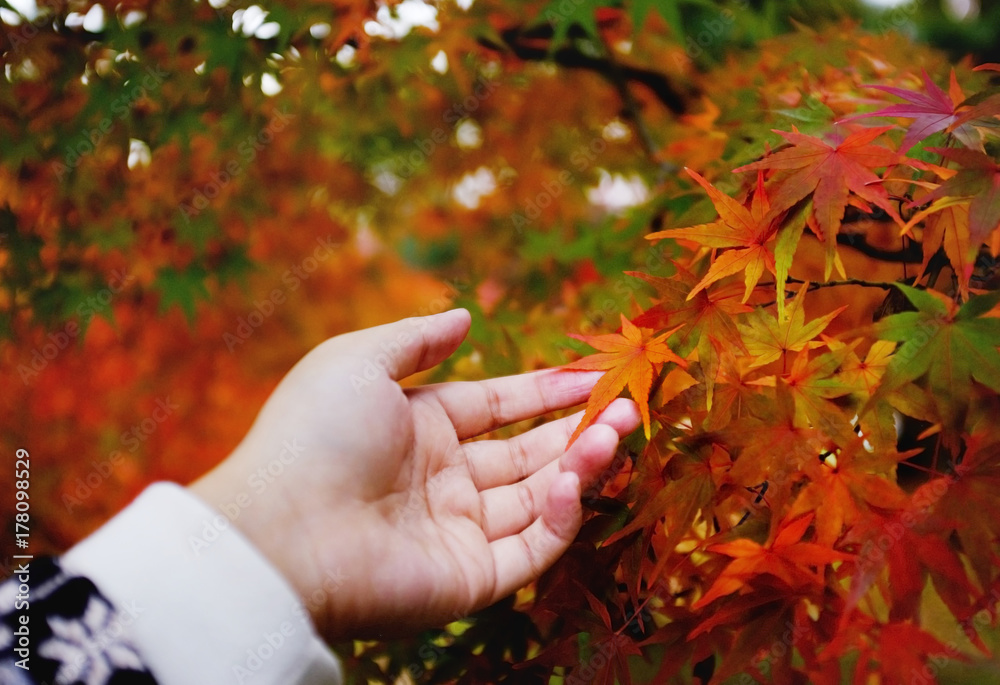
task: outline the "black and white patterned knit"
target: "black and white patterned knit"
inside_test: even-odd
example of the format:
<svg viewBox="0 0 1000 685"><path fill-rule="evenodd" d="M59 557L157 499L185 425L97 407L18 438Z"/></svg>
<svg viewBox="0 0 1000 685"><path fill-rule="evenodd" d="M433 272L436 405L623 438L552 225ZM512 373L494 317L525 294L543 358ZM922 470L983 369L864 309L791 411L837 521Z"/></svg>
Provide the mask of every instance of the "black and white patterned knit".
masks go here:
<svg viewBox="0 0 1000 685"><path fill-rule="evenodd" d="M88 578L66 575L55 558L41 557L30 562L27 566L15 567L13 576L0 584L0 685L155 685L156 681L144 665L140 653L123 637L124 629L133 619L128 609L116 609ZM22 582L28 586L27 597L23 592Z"/></svg>

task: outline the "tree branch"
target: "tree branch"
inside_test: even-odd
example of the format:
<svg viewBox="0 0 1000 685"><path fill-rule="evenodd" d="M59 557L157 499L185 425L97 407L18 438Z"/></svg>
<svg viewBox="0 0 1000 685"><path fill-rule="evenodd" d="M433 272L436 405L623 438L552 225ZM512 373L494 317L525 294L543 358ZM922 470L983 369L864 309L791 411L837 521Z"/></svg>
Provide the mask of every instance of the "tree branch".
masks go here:
<svg viewBox="0 0 1000 685"><path fill-rule="evenodd" d="M839 233L836 239L838 244L847 246L857 250L863 254L874 259L885 262L920 263L922 259L922 243L915 241L908 241L904 249L892 251L886 251L868 244L863 234L851 234Z"/></svg>
<svg viewBox="0 0 1000 685"><path fill-rule="evenodd" d="M849 278L835 281L817 282L810 282L808 291L817 290L823 288L849 285L865 287L873 287L887 290L895 287L895 282L884 282L870 281L863 279ZM798 284L803 284L806 282L799 279L788 277L785 283Z"/></svg>
<svg viewBox="0 0 1000 685"><path fill-rule="evenodd" d="M617 90L622 101L625 116L631 120L641 145L652 162L657 165L659 170L656 181L656 185L660 185L665 179L668 174L675 173L680 169L674 162L660 158L659 147L655 142L629 86L628 77L621 66L614 60L611 51L605 47L606 60L609 67L608 79Z"/></svg>
<svg viewBox="0 0 1000 685"><path fill-rule="evenodd" d="M551 26L544 25L530 30L525 30L518 26L500 32L504 42L501 46L486 38L479 38L479 43L489 49L500 52L509 51L523 61L553 61L561 67L589 70L599 74L613 83L620 79L624 82L637 82L649 88L659 101L675 114L681 114L686 111L687 97L678 90L664 74L656 71L624 65L615 65L605 57L590 56L573 47L561 47L553 52L549 50L546 42L552 35Z"/></svg>
<svg viewBox="0 0 1000 685"><path fill-rule="evenodd" d="M869 287L890 290L896 286L896 282L872 281L854 278L833 281L817 282L810 282L807 291L812 291L824 288L847 286ZM805 281L792 277L788 277L786 283L804 285ZM755 306L765 308L776 304L777 300L773 300ZM772 282L770 283L761 283L756 287L773 287L777 284ZM795 295L797 291L785 290L786 297L791 297Z"/></svg>

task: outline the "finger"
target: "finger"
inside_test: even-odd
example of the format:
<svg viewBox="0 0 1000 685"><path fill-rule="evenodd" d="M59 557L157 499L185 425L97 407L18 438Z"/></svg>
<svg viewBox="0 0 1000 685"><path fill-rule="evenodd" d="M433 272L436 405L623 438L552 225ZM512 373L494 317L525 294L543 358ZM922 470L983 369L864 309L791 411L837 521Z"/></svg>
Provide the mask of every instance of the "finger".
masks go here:
<svg viewBox="0 0 1000 685"><path fill-rule="evenodd" d="M536 579L562 555L576 536L582 522L582 509L580 501L581 486L578 475L570 471L561 474L552 484L547 493L542 515L520 533L499 539L490 544L495 571L496 585L491 602L496 602Z"/></svg>
<svg viewBox="0 0 1000 685"><path fill-rule="evenodd" d="M523 480L563 454L567 443L583 416L583 411L570 416L550 422L508 440L484 440L465 443L462 448L470 475L475 485L480 491L517 482ZM641 419L635 403L625 398L619 398L611 403L594 421L614 428L620 439L638 427Z"/></svg>
<svg viewBox="0 0 1000 685"><path fill-rule="evenodd" d="M541 371L475 382L456 382L437 384L409 390L410 396L438 402L453 423L460 441L518 421L538 416L554 410L573 406L586 400L594 385L601 376L601 372L583 372L560 369L549 369Z"/></svg>
<svg viewBox="0 0 1000 685"><path fill-rule="evenodd" d="M487 540L491 541L515 534L526 529L540 515L549 490L564 472L573 471L583 487L587 487L606 469L613 458L618 444L618 435L610 426L599 424L588 428L560 460L552 462L525 480L510 485L489 489L480 494L482 528Z"/></svg>
<svg viewBox="0 0 1000 685"><path fill-rule="evenodd" d="M465 338L471 323L471 316L467 310L460 308L429 316L408 318L392 323L346 334L333 340L356 360L361 373L370 373L371 368L387 373L392 380L400 380L412 374L435 366L453 353Z"/></svg>

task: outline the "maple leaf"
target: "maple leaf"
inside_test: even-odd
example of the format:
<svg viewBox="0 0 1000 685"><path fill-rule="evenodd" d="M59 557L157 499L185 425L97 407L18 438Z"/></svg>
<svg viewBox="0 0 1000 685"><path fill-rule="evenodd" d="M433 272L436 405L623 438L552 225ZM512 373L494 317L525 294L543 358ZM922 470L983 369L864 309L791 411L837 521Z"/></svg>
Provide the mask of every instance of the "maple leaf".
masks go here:
<svg viewBox="0 0 1000 685"><path fill-rule="evenodd" d="M662 543L665 549L671 549L689 530L699 511L709 506L715 489L713 477L712 461L695 455L676 454L671 457L669 472L674 477L664 481L663 477L650 479L649 486L640 490L638 500L632 508L632 518L623 528L610 536L604 544L610 544L637 531L653 525L663 518L666 540ZM660 566L654 570L653 577L657 576Z"/></svg>
<svg viewBox="0 0 1000 685"><path fill-rule="evenodd" d="M976 98L970 98L968 102L970 106L959 113L953 125L954 129L964 128L967 123L976 126L986 128L993 128L997 126L996 116L1000 114L1000 94L993 94L973 104L972 103ZM982 146L966 146L982 150Z"/></svg>
<svg viewBox="0 0 1000 685"><path fill-rule="evenodd" d="M809 345L816 346L823 343L812 343L813 339L821 333L832 320L846 308L845 305L821 317L805 322L805 314L802 302L810 284L806 283L801 286L783 315L775 317L759 309L749 314L746 324L739 327L746 349L754 358L752 366L762 366L774 361L789 351L799 351Z"/></svg>
<svg viewBox="0 0 1000 685"><path fill-rule="evenodd" d="M861 402L867 401L875 391L884 373L895 347L893 341L877 340L872 343L863 361L854 351L850 350L838 374L839 378ZM864 422L859 419L856 428L873 449L888 449L896 446L898 439L893 407L887 403L880 403L875 406L875 410L866 416ZM834 350L845 343L825 338L829 347Z"/></svg>
<svg viewBox="0 0 1000 685"><path fill-rule="evenodd" d="M842 442L852 435L850 420L839 407L828 400L850 393L850 387L833 374L841 365L855 344L826 353L810 358L809 348L804 346L796 356L789 371L779 377L766 377L759 380L760 384L775 385L779 379L788 390L793 398L799 425L820 428L826 435Z"/></svg>
<svg viewBox="0 0 1000 685"><path fill-rule="evenodd" d="M606 371L593 388L582 420L570 439L569 446L596 419L597 415L627 387L633 399L639 407L647 440L651 437L649 410L649 394L654 373L658 373L664 363L673 362L686 369L688 363L676 354L667 346L666 341L679 327L667 331L653 338L652 331L638 327L621 314L622 333L591 336L574 334L570 336L582 341L602 352L581 359L566 365L565 369Z"/></svg>
<svg viewBox="0 0 1000 685"><path fill-rule="evenodd" d="M951 148L927 148L964 167L953 176L921 199L922 203L930 203L947 197L970 198L968 213L968 233L969 247L977 249L1000 224L1000 165L984 153L974 150Z"/></svg>
<svg viewBox="0 0 1000 685"><path fill-rule="evenodd" d="M894 349L894 344L890 341L881 340L873 342L863 361L853 350L849 353L840 370L840 377L847 386L855 391L862 391L869 397L875 390L883 374Z"/></svg>
<svg viewBox="0 0 1000 685"><path fill-rule="evenodd" d="M923 674L927 668L926 663L932 655L947 655L953 659L956 655L955 649L946 645L930 634L912 623L892 623L882 626L878 633L879 670L883 678L882 682L895 683L907 683L916 680L915 674ZM855 682L864 682L869 676L866 666L860 659L856 669ZM936 658L934 664L940 663L940 658Z"/></svg>
<svg viewBox="0 0 1000 685"><path fill-rule="evenodd" d="M937 530L946 532L954 529L963 550L983 587L988 587L994 574L995 563L994 542L1000 535L1000 521L995 513L1000 505L1000 463L997 458L1000 453L1000 439L983 427L966 438L967 449L955 476L948 476L932 483L922 501L934 501L931 526Z"/></svg>
<svg viewBox="0 0 1000 685"><path fill-rule="evenodd" d="M914 493L905 509L891 517L871 516L861 519L845 537L845 543L858 547L857 562L848 598L850 604L855 604L886 569L889 583L882 590L890 608L890 618L896 619L913 614L919 606L921 593L929 579L948 608L958 617L967 616L977 592L971 581L965 564L948 538L954 525L941 527L925 513L936 504L941 497L930 494L946 480L940 477L931 481Z"/></svg>
<svg viewBox="0 0 1000 685"><path fill-rule="evenodd" d="M827 258L827 277L833 265L837 237L851 192L860 198L881 208L898 222L902 222L879 178L872 169L892 166L903 160L898 153L882 146L872 144L873 140L892 127L866 128L852 133L839 143L831 145L815 137L803 134L794 127L792 132L774 131L791 143L791 147L780 150L759 161L736 168L733 172L769 170L788 170L792 172L781 180L778 191L771 198L771 212L786 210L809 195L813 196L813 211L828 247Z"/></svg>
<svg viewBox="0 0 1000 685"><path fill-rule="evenodd" d="M688 294L686 299L690 299L714 281L745 270L745 289L742 302L746 302L765 269L775 275L775 254L765 245L774 237L780 223L780 217L770 216L771 207L764 185L762 172L758 174L757 187L747 208L715 188L696 172L685 167L686 172L707 191L712 202L719 214L719 221L682 228L664 230L647 235L647 239L655 241L667 238L691 240L708 247L717 248L731 248L717 255L704 278Z"/></svg>
<svg viewBox="0 0 1000 685"><path fill-rule="evenodd" d="M738 301L742 289L738 283L724 285L714 284L697 292L693 297L688 297L698 278L676 263L677 273L671 278L663 278L637 272L625 272L652 284L661 296L655 305L635 319L636 325L662 330L670 325L684 324L684 330L679 334L681 354L689 351L692 341L704 376L707 409L712 409L715 379L720 367L720 360L723 355L737 351L746 352L735 322L736 315L753 311L752 307Z"/></svg>
<svg viewBox="0 0 1000 685"><path fill-rule="evenodd" d="M791 682L786 678L781 678L780 671L787 671L793 650L785 650L779 655L773 648L775 634L782 633L790 637L793 632L800 635L805 631L794 625L794 610L799 598L789 594L778 582L754 587L754 592L746 594L708 612L708 617L689 634L688 639L692 639L721 625L739 626L734 640L728 645L712 677L712 682L749 682L746 677L732 678L736 674L742 673L752 675L755 682Z"/></svg>
<svg viewBox="0 0 1000 685"><path fill-rule="evenodd" d="M908 128L899 150L903 154L915 144L936 132L947 129L958 120L958 107L966 100L957 82L955 70L951 69L949 93L947 93L936 85L924 69L923 74L925 93L895 87L879 85L866 85L867 88L883 91L907 101L907 104L892 105L874 112L858 114L841 119L837 123L866 118L881 117L899 117L910 118L914 121ZM970 124L956 127L955 136L968 147L981 149L982 143L978 132Z"/></svg>
<svg viewBox="0 0 1000 685"><path fill-rule="evenodd" d="M750 415L735 422L723 432L726 443L738 448L738 455L730 474L733 481L744 487L756 486L765 480L769 482L769 494L776 488L790 488L804 464L816 461L816 457L828 442L818 429L796 420L796 410L793 395L786 385L777 385L774 398L768 405L766 414L759 416Z"/></svg>
<svg viewBox="0 0 1000 685"><path fill-rule="evenodd" d="M558 640L531 659L520 664L515 668L526 668L538 665L550 668L560 666L588 671L588 682L629 683L631 676L628 669L628 656L642 656L640 648L629 636L611 628L611 620L606 607L585 587L572 579L567 579L574 592L583 595L596 618L573 621L573 632ZM581 641L580 635L586 635L586 640Z"/></svg>
<svg viewBox="0 0 1000 685"><path fill-rule="evenodd" d="M925 291L900 284L895 285L918 310L889 315L876 324L876 333L879 338L903 343L890 360L881 383L862 413L893 390L926 374L930 392L947 427L961 428L972 394L974 380L1000 393L1000 355L996 348L1000 340L1000 318L985 316L1000 300L1000 291L974 297L960 308L949 298L933 291Z"/></svg>
<svg viewBox="0 0 1000 685"><path fill-rule="evenodd" d="M853 556L816 543L801 542L813 519L812 513L796 518L788 517L779 524L773 540L763 545L748 539L740 539L732 542L710 545L707 550L729 556L734 559L723 571L705 594L691 606L696 609L701 608L718 598L732 593L746 586L747 582L756 576L765 575L774 576L793 589L821 586L820 572L825 565L834 561L851 560Z"/></svg>
<svg viewBox="0 0 1000 685"><path fill-rule="evenodd" d="M914 282L920 282L934 257L942 247L956 275L961 297L966 300L969 298L969 280L973 272L980 245L970 243L969 214L970 199L966 198L948 196L937 199L926 208L915 213L903 228L906 234L918 221L924 221L922 248L923 256L920 270Z"/></svg>
<svg viewBox="0 0 1000 685"><path fill-rule="evenodd" d="M674 263L676 274L668 279L630 270L627 274L639 278L654 286L659 297L654 305L634 319L634 324L655 329L662 329L668 326L683 325L685 329L678 335L681 341L696 339L701 336L709 337L718 347L730 346L743 350L743 345L734 321L737 315L753 311L752 307L737 300L740 296L741 286L735 283L706 288L698 291L694 297L688 297L697 282L697 277L681 265Z"/></svg>
<svg viewBox="0 0 1000 685"><path fill-rule="evenodd" d="M868 453L862 437L852 435L850 442L822 461L813 458L805 464L804 469L810 483L802 489L793 506L792 513L798 515L811 511L816 513L816 540L818 544L833 546L845 531L869 513L872 507L883 509L901 509L907 498L892 477L896 464L914 453L899 453L891 449L881 453Z"/></svg>

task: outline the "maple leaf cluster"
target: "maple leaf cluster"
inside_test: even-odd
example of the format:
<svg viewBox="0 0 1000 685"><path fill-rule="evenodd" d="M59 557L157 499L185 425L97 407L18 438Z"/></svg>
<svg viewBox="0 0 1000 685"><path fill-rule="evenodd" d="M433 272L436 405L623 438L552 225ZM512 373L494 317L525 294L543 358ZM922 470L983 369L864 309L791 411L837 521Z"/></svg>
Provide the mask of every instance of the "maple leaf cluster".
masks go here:
<svg viewBox="0 0 1000 685"><path fill-rule="evenodd" d="M883 682L937 682L930 660L973 660L993 653L973 624L977 612L994 610L1000 598L999 494L989 473L1000 467L1000 352L1000 295L996 262L1000 254L1000 98L992 88L966 96L953 68L947 94L923 70L917 90L882 84L850 84L857 95L838 104L841 113L813 131L775 130L783 142L754 161L714 169L718 185L736 189L731 196L691 168L683 169L713 206L716 218L683 227L659 228L645 237L653 243L682 247L669 276L629 272L653 287L650 299L635 298L617 333L572 336L601 351L564 368L606 371L591 395L575 438L624 390L639 405L644 429L632 439L625 467L594 505L599 513L616 512L610 534L594 536L602 559L620 559L606 596L585 589L594 612L578 624L593 640L608 640L614 648L601 677L631 683L629 657L639 645L657 682L684 677L684 664L705 663L719 683L741 673L761 682L859 682L876 672ZM919 250L909 267L889 281L875 281L858 264L852 241L867 238L862 221ZM879 303L844 324L837 319L864 301L814 301L821 293L875 290ZM873 92L906 101L868 111ZM631 627L641 637L621 642Z"/></svg>

